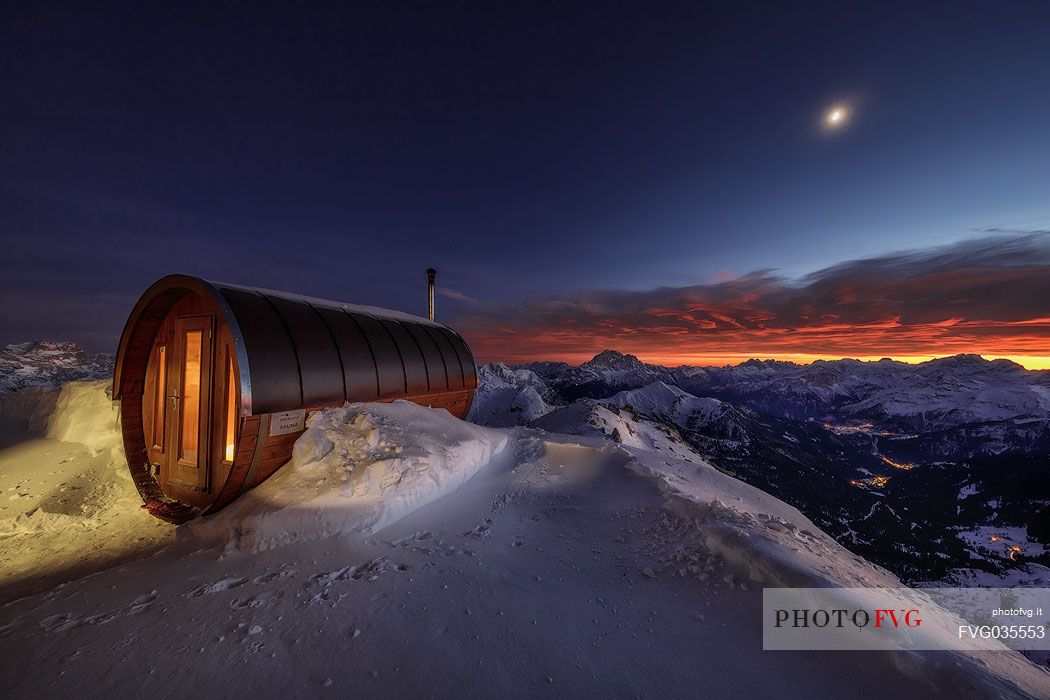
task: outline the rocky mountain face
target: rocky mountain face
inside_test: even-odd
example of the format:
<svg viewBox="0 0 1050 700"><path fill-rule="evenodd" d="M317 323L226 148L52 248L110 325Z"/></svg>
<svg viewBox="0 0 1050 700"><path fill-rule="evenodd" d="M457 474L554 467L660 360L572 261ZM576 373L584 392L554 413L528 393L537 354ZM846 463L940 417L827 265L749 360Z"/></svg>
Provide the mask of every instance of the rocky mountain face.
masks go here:
<svg viewBox="0 0 1050 700"><path fill-rule="evenodd" d="M999 454L1013 450L1045 451L1050 438L1050 371L1030 371L1008 360L989 361L975 355L961 355L914 365L885 359L875 363L854 360L820 361L805 365L769 360L750 360L737 366L716 368L681 367L669 368L643 363L634 356L607 350L578 367L549 362L522 365L543 380L563 402L582 397L605 398L659 381L695 396L717 398L735 406L749 408L761 414L800 421L815 420L861 431L869 424L899 436L911 434L912 442L899 445L907 454L929 458L964 458L982 454Z"/></svg>
<svg viewBox="0 0 1050 700"><path fill-rule="evenodd" d="M800 365L787 362L752 360L731 368L663 367L644 363L634 356L607 350L577 368L556 361L484 368L473 416L482 423L488 415L499 425L520 424L574 434L597 434L625 444L640 440L657 449L692 449L721 469L792 504L848 548L887 567L907 581L1015 581L1026 576L1050 580L1050 401L1050 373L1029 371L1012 362L964 355L913 365L892 361L866 362L843 360Z"/></svg>
<svg viewBox="0 0 1050 700"><path fill-rule="evenodd" d="M41 340L9 345L0 350L0 396L28 387L35 386L51 387L73 380L108 378L112 375L114 356L106 353L92 354L87 353L74 343Z"/></svg>
<svg viewBox="0 0 1050 700"><path fill-rule="evenodd" d="M507 427L526 424L550 412L556 406L563 403L559 398L534 371L527 369L512 369L501 362L482 366L479 371L479 386L468 420L492 427Z"/></svg>
<svg viewBox="0 0 1050 700"><path fill-rule="evenodd" d="M887 360L872 363L854 360L818 361L808 365L752 360L740 365L709 370L704 380L690 383L686 390L718 397L772 414L798 419L827 417L876 421L903 430L932 431L973 423L1009 420L1046 419L1050 416L1050 377L1044 372L1031 372L1008 360L989 361L974 355L960 355L913 365Z"/></svg>

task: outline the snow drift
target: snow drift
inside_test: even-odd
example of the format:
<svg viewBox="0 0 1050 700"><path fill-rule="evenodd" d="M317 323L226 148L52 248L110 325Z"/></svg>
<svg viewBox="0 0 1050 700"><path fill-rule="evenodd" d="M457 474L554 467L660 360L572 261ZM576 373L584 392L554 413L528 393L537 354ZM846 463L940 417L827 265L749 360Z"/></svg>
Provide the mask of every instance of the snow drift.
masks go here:
<svg viewBox="0 0 1050 700"><path fill-rule="evenodd" d="M32 386L0 397L0 415L25 424L30 432L38 434L46 433L48 423L54 411L61 390L54 387Z"/></svg>
<svg viewBox="0 0 1050 700"><path fill-rule="evenodd" d="M109 395L110 382L106 380L70 381L56 388L33 386L5 396L0 401L0 415L24 422L29 430L60 441L84 445L94 454L109 452L117 456L123 448L119 424L119 409Z"/></svg>
<svg viewBox="0 0 1050 700"><path fill-rule="evenodd" d="M82 444L96 454L109 451L116 457L122 457L123 448L119 423L119 408L109 395L110 382L106 380L76 381L67 383L62 386L53 412L47 424L47 436L61 441Z"/></svg>
<svg viewBox="0 0 1050 700"><path fill-rule="evenodd" d="M108 396L106 381L76 381L65 384L59 389L42 390L38 387L31 387L6 397L4 403L4 415L24 420L30 430L43 427L44 438L69 445L65 460L45 471L35 460L37 445L31 440L4 454L4 476L17 482L15 491L26 496L18 499L18 512L11 517L0 517L0 537L69 528L90 530L118 511L138 511L141 502L125 465L118 424L118 410ZM49 442L42 442L42 449L48 449ZM86 448L86 454L75 448Z"/></svg>
<svg viewBox="0 0 1050 700"><path fill-rule="evenodd" d="M118 410L108 395L109 381L74 381L57 388L29 387L0 398L0 414L13 421L5 427L8 444L0 454L0 558L0 600L27 594L152 552L172 541L172 528L141 510L141 500L128 471L117 424Z"/></svg>
<svg viewBox="0 0 1050 700"><path fill-rule="evenodd" d="M428 409L404 400L386 404L358 404L321 411L311 417L306 431L295 444L292 460L273 476L213 517L192 521L183 527L190 536L225 545L226 551L259 551L296 542L349 533L368 534L391 524L416 509L456 489L506 447L509 434L460 421L446 411Z"/></svg>

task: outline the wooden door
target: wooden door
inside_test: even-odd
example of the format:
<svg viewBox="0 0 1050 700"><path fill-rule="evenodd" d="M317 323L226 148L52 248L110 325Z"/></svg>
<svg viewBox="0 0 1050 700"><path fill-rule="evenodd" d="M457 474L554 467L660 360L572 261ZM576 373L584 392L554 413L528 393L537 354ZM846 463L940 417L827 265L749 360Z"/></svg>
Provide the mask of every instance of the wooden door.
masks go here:
<svg viewBox="0 0 1050 700"><path fill-rule="evenodd" d="M142 408L145 444L147 448L148 459L153 468L159 470L164 462L168 442L167 433L169 396L171 392L168 382L170 367L172 363L169 351L170 339L165 333L158 333L149 360L144 385ZM154 475L159 475L159 471L154 471Z"/></svg>
<svg viewBox="0 0 1050 700"><path fill-rule="evenodd" d="M168 422L164 455L166 470L162 477L171 486L201 492L208 491L208 474L209 436L213 355L213 316L189 316L176 318L172 340L173 349L167 353L170 357L167 375L168 395Z"/></svg>

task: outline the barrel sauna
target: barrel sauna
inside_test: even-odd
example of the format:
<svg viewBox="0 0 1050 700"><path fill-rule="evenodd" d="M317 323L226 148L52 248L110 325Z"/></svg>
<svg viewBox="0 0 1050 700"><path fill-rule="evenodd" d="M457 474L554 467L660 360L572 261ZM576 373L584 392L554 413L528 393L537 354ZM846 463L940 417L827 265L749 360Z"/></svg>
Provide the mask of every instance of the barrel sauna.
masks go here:
<svg viewBox="0 0 1050 700"><path fill-rule="evenodd" d="M466 417L477 386L477 368L468 345L456 331L434 321L396 311L311 298L288 293L207 281L193 276L173 275L160 279L144 293L132 311L120 339L114 371L113 398L120 401L123 442L131 474L149 513L174 524L220 510L242 493L265 480L290 459L293 444L304 430L308 412L349 402L406 400Z"/></svg>

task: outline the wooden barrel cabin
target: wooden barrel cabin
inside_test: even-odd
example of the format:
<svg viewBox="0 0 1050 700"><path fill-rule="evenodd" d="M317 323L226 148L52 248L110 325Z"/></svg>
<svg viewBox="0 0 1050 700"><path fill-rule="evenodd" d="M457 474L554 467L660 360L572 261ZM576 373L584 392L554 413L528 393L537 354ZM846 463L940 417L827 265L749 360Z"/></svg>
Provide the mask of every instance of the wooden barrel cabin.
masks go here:
<svg viewBox="0 0 1050 700"><path fill-rule="evenodd" d="M303 432L308 411L350 402L408 400L465 418L477 387L477 367L467 343L454 330L428 319L391 310L305 297L288 293L208 281L192 276L170 275L153 284L135 305L121 336L114 371L113 398L120 401L123 441L131 474L147 508L153 515L176 524L221 509L242 493L265 480L290 459L293 443Z"/></svg>

